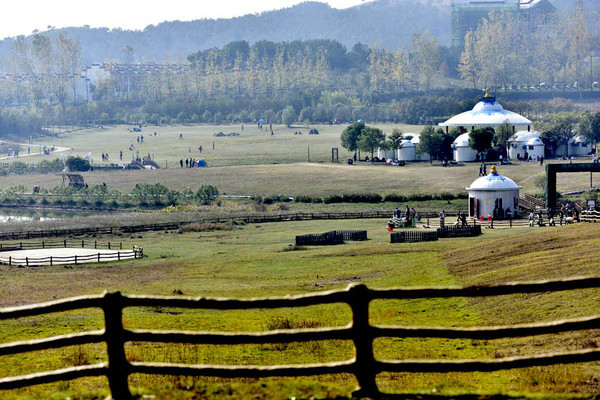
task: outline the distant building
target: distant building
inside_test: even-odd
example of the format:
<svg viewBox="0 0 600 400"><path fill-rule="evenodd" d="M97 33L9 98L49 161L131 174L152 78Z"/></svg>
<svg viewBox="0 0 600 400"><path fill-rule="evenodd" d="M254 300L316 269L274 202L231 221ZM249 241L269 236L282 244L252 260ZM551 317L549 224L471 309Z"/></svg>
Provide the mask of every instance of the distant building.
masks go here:
<svg viewBox="0 0 600 400"><path fill-rule="evenodd" d="M460 48L464 48L464 37L469 30L475 31L478 25L482 19L488 16L490 12L513 12L518 13L524 16L529 20L532 27L543 25L545 22L545 16L555 11L555 7L547 0L452 0L451 9L451 46Z"/></svg>

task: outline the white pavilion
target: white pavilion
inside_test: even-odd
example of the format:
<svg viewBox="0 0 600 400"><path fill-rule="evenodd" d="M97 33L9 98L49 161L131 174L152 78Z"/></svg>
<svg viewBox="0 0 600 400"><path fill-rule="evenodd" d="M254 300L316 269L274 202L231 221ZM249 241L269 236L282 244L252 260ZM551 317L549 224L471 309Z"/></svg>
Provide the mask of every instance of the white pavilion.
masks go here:
<svg viewBox="0 0 600 400"><path fill-rule="evenodd" d="M506 210L510 209L512 216L515 217L519 215L519 192L522 187L517 185L513 180L497 173L496 166L493 164L490 174L479 178L472 183L467 189L469 197L469 216L475 218L493 216L499 209L503 210L502 214L506 215Z"/></svg>
<svg viewBox="0 0 600 400"><path fill-rule="evenodd" d="M528 132L531 128L531 121L524 117L516 113L506 110L496 101L495 97L490 96L489 90L486 90L486 95L480 99L480 100L471 111L464 112L453 117L444 122L439 124L439 126L445 126L448 133L449 127L459 127L462 133L470 127L472 131L477 127L496 127L507 123L513 127L513 133L516 126L527 126ZM468 133L463 133L453 142L454 156L455 161L475 161L476 157L476 152L468 146Z"/></svg>

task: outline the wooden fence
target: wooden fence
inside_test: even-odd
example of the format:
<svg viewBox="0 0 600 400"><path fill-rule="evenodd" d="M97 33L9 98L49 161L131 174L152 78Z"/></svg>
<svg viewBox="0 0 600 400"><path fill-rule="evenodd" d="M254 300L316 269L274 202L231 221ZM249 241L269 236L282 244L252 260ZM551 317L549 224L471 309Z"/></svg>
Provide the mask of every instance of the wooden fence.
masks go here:
<svg viewBox="0 0 600 400"><path fill-rule="evenodd" d="M391 243L410 243L421 242L434 241L438 240L438 236L437 231L401 231L390 234Z"/></svg>
<svg viewBox="0 0 600 400"><path fill-rule="evenodd" d="M579 217L581 222L588 222L595 223L600 221L600 212L596 211L582 211Z"/></svg>
<svg viewBox="0 0 600 400"><path fill-rule="evenodd" d="M477 225L473 225L461 226L448 226L442 227L437 229L438 238L445 238L466 237L470 237L477 236L481 234L481 225Z"/></svg>
<svg viewBox="0 0 600 400"><path fill-rule="evenodd" d="M300 246L303 245L333 245L342 244L347 241L362 241L367 240L367 231L348 230L346 231L332 231L321 234L312 234L296 236L295 241L296 245Z"/></svg>
<svg viewBox="0 0 600 400"><path fill-rule="evenodd" d="M123 400L133 399L128 384L128 376L135 373L165 375L209 376L232 378L239 377L308 376L324 374L345 373L353 374L359 382L359 390L352 394L357 397L375 397L381 394L376 383L376 375L382 372L457 372L494 371L515 368L595 361L600 361L600 348L589 348L558 353L479 360L379 360L374 357L373 340L383 337L405 338L409 337L486 340L543 335L561 332L600 328L600 316L595 316L541 323L477 328L392 326L374 326L369 324L369 303L377 299L402 299L476 297L594 288L600 287L600 278L574 278L565 280L469 287L370 289L361 284L350 286L346 289L302 295L256 299L239 299L143 296L125 296L118 292L92 296L85 296L26 306L0 309L0 320L12 319L89 308L101 308L104 314L105 328L100 330L4 344L0 345L0 355L10 355L75 345L106 342L108 360L99 364L70 367L58 370L0 379L0 390L14 389L34 385L94 376L107 376L113 398ZM345 302L352 309L352 322L343 327L297 329L260 332L206 332L139 330L128 330L123 327L123 309L129 307L166 307L219 310L253 309L301 307ZM355 348L355 357L349 360L309 365L239 366L195 365L127 361L124 344L130 342L178 343L224 345L306 342L316 340L351 340Z"/></svg>

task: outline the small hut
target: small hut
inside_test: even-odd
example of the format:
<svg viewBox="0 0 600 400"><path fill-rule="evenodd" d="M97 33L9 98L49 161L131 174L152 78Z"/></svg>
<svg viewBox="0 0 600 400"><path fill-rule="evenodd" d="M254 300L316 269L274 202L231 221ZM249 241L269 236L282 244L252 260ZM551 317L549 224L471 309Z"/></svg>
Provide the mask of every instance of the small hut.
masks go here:
<svg viewBox="0 0 600 400"><path fill-rule="evenodd" d="M540 137L541 133L537 131L534 130L530 131L520 131L513 135L508 141L508 155L510 159L524 158L525 152L534 160L544 157L545 151L545 146Z"/></svg>
<svg viewBox="0 0 600 400"><path fill-rule="evenodd" d="M455 139L452 146L453 150L453 157L455 161L460 162L467 162L476 160L477 156L477 152L469 146L469 133L463 133Z"/></svg>
<svg viewBox="0 0 600 400"><path fill-rule="evenodd" d="M513 180L497 173L496 167L494 164L489 175L479 178L472 183L467 189L469 197L469 216L475 218L486 218L495 216L498 217L505 216L509 208L513 217L519 216L519 192L522 187L517 185Z"/></svg>
<svg viewBox="0 0 600 400"><path fill-rule="evenodd" d="M416 147L411 140L406 140L402 140L401 148L397 150L397 159L403 161L414 161L416 158Z"/></svg>

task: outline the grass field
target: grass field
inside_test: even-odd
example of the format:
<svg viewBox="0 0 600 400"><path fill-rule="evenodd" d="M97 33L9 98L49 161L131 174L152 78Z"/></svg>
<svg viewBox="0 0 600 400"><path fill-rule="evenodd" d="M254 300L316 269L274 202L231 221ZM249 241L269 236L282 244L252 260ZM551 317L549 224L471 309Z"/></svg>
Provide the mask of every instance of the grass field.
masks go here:
<svg viewBox="0 0 600 400"><path fill-rule="evenodd" d="M143 246L148 257L142 260L79 266L69 270L63 267L19 268L0 266L0 306L4 307L110 290L131 293L248 297L302 293L345 287L350 282L362 282L371 287L462 285L564 277L595 274L600 265L595 250L600 243L600 225L581 225L541 229L523 228L487 231L480 238L446 239L432 243L391 245L383 220L352 220L348 221L312 221L240 226L234 229L208 232L156 233L135 236L126 241ZM595 314L600 296L597 289L571 293L512 296L483 300L455 299L442 300L376 301L371 306L371 323L382 324L461 326L492 325L541 321ZM380 387L387 392L444 393L598 393L600 368L597 363L474 374L383 374L379 378ZM260 310L253 312L209 312L183 310L133 309L126 312L125 321L127 328L251 331L287 326L338 326L350 322L349 309L334 305L299 309ZM142 393L158 394L159 398L182 398L203 393L211 398L277 398L348 395L355 383L351 376L337 375L314 378L226 381L225 388L217 389L219 380L133 376L130 384ZM320 342L285 346L167 346L132 344L127 349L130 360L233 364L322 362L351 358L352 348L347 342ZM423 358L491 358L558 350L584 348L597 345L600 332L588 332L499 341L382 339L375 343L376 357L386 359ZM82 312L21 319L0 324L1 342L20 340L99 328L101 322L100 312ZM102 346L78 346L53 351L37 352L21 357L1 357L0 376L97 362L106 358ZM286 251L296 234L320 232L335 229L368 229L370 240L331 247L311 247L303 251ZM2 398L31 396L45 398L47 391L59 390L68 393L105 393L107 384L100 378L0 393ZM179 397L172 390L183 390Z"/></svg>
<svg viewBox="0 0 600 400"><path fill-rule="evenodd" d="M150 153L163 169L151 171L120 170L82 173L88 185L107 183L110 188L128 193L136 183L162 183L173 189L195 188L203 184L213 184L223 193L238 195L269 195L278 194L294 196L299 194L322 195L353 192L400 193L420 193L461 192L478 176L478 163L467 163L443 169L438 163L416 162L403 167L372 165L365 162L350 166L344 162L350 155L340 144L340 134L344 127L339 125L315 126L321 133L317 135L307 135L307 128L275 126L273 137L251 125L241 132L240 126L195 125L191 126L144 127L144 143L138 145L136 139L139 133L128 133L126 125L103 129L90 129L67 134L50 142L44 141L44 145L63 145L75 149L64 154L84 155L91 151L95 164L102 165L101 153L109 153L109 162L119 163L118 150L124 150L124 161L128 161L137 150L141 157ZM499 172L513 179L529 193L540 192L534 183L535 177L545 173L544 168L535 162L500 167ZM29 188L38 185L44 188L51 188L61 184L62 178L54 174L44 175L0 176L0 190L21 184ZM585 190L591 185L588 173L558 175L558 191ZM190 157L206 159L212 168L179 168L179 160ZM408 132L420 131L421 127L388 124L379 126L388 134L395 128ZM33 163L57 155L22 157L18 160ZM242 133L240 137L213 137L213 133L218 131ZM340 163L331 163L331 150L334 146L338 148ZM132 153L127 150L132 141L137 148ZM198 153L198 145L203 145L203 154ZM300 136L292 133L299 130L305 133ZM309 145L311 162L307 162ZM159 136L150 136L155 130ZM178 140L180 131L184 140ZM211 149L214 140L215 150Z"/></svg>

